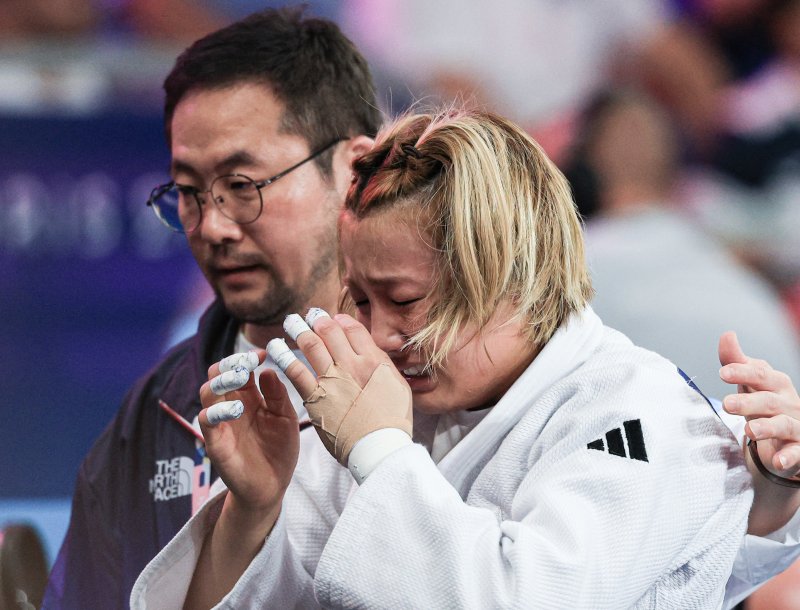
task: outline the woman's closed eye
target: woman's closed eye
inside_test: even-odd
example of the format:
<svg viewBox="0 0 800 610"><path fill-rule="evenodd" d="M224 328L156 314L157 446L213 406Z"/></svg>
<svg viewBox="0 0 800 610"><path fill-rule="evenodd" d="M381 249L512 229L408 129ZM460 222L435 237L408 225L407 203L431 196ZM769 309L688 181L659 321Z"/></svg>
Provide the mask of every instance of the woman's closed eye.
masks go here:
<svg viewBox="0 0 800 610"><path fill-rule="evenodd" d="M392 300L392 304L399 307L403 307L408 306L422 300L422 297L416 297L416 298L401 300Z"/></svg>
<svg viewBox="0 0 800 610"><path fill-rule="evenodd" d="M390 299L391 304L396 307L400 307L400 308L409 306L422 300L423 297L415 297L417 298L398 300ZM362 309L368 307L370 303L368 299L364 298L358 300L354 299L354 303L357 308Z"/></svg>

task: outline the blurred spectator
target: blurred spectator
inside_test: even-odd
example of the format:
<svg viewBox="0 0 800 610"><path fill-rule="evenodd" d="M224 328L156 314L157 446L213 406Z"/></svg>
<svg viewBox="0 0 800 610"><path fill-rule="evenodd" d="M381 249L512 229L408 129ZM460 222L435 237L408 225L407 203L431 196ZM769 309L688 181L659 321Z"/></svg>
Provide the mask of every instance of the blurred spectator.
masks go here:
<svg viewBox="0 0 800 610"><path fill-rule="evenodd" d="M796 0L671 0L677 11L671 23L660 30L643 49L636 66L638 75L673 113L693 157L708 163L750 186L763 186L786 158L800 153L800 131L796 124L800 111L800 1Z"/></svg>
<svg viewBox="0 0 800 610"><path fill-rule="evenodd" d="M67 37L87 34L95 25L99 16L92 0L4 0L0 5L0 38L7 44L9 40L45 37Z"/></svg>
<svg viewBox="0 0 800 610"><path fill-rule="evenodd" d="M692 225L671 197L677 169L677 146L672 125L661 111L637 94L612 91L598 97L584 116L582 138L566 171L574 185L578 206L589 219L586 228L586 244L596 295L592 305L606 323L624 332L636 343L664 354L691 376L705 393L721 398L731 389L719 379L715 350L716 340L724 331L735 329L743 345L755 353L770 353L770 362L796 379L800 374L800 343L778 295L766 281L742 265L713 238Z"/></svg>
<svg viewBox="0 0 800 610"><path fill-rule="evenodd" d="M48 568L43 546L37 531L31 526L24 524L9 524L0 531L0 608L4 610L32 610L40 607L48 573Z"/></svg>
<svg viewBox="0 0 800 610"><path fill-rule="evenodd" d="M684 194L700 224L781 289L789 289L800 281L800 240L796 239L800 220L800 72L800 0L670 0L678 11L672 21L658 32L642 50L631 72L669 108L682 136L683 158L695 166L684 186Z"/></svg>
<svg viewBox="0 0 800 610"><path fill-rule="evenodd" d="M487 105L525 125L556 161L562 160L573 138L575 118L588 99L600 88L611 83L643 87L666 106L679 134L680 160L693 162L693 173L684 172L682 199L688 201L697 223L783 291L800 282L800 204L800 4L800 0L499 0L489 3L472 0L343 0L342 25L372 60L378 74L389 74L388 85L403 95L410 89L417 97L463 98Z"/></svg>
<svg viewBox="0 0 800 610"><path fill-rule="evenodd" d="M248 14L267 7L300 3L285 1L243 0L4 0L0 5L0 34L5 43L16 40L58 39L62 41L67 38L130 35L141 39L173 45L187 44L209 32ZM335 19L339 3L335 0L319 0L306 3L313 14Z"/></svg>
<svg viewBox="0 0 800 610"><path fill-rule="evenodd" d="M342 26L380 70L393 74L399 83L405 83L419 96L449 99L459 97L486 103L494 110L512 118L532 131L553 157L557 158L564 143L572 115L596 89L608 81L615 57L627 57L647 41L659 29L666 18L666 8L662 0L501 0L493 2L474 0L342 0Z"/></svg>
<svg viewBox="0 0 800 610"><path fill-rule="evenodd" d="M194 40L230 22L224 11L208 6L204 3L190 0L94 0L101 8L104 16L103 27L107 32L116 35L127 35L152 42L186 46Z"/></svg>
<svg viewBox="0 0 800 610"><path fill-rule="evenodd" d="M73 114L85 115L114 109L137 113L160 112L162 102L161 77L168 71L174 56L192 41L253 11L272 5L298 4L292 1L226 0L0 0L0 114ZM330 17L338 14L339 0L316 0L308 4L312 13Z"/></svg>

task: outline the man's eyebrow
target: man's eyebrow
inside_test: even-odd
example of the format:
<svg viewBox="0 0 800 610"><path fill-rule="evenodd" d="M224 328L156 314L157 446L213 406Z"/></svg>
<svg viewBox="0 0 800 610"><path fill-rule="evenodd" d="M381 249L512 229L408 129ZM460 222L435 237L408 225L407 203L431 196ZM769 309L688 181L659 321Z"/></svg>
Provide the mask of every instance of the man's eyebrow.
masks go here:
<svg viewBox="0 0 800 610"><path fill-rule="evenodd" d="M230 154L224 158L215 165L215 170L218 172L230 171L239 166L251 166L259 164L256 158L247 151L239 150Z"/></svg>
<svg viewBox="0 0 800 610"><path fill-rule="evenodd" d="M188 163L184 162L180 160L174 160L171 162L170 169L172 175L179 174L177 173L187 174L193 177L198 178L200 174Z"/></svg>
<svg viewBox="0 0 800 610"><path fill-rule="evenodd" d="M215 174L223 173L231 171L240 166L251 166L259 164L255 157L246 151L240 150L232 153L222 159L215 164L214 169ZM173 159L171 166L171 170L173 174L182 173L187 174L194 178L201 178L200 172L189 163L178 159Z"/></svg>

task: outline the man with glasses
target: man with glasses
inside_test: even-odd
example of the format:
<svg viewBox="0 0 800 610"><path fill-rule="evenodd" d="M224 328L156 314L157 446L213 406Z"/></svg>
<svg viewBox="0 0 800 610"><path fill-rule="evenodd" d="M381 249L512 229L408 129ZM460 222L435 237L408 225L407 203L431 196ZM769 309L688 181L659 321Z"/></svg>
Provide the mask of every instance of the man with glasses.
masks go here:
<svg viewBox="0 0 800 610"><path fill-rule="evenodd" d="M351 179L351 159L368 150L381 119L367 62L331 21L305 18L298 10L269 10L249 17L196 42L180 56L165 82L165 128L172 155L170 183L154 188L148 203L166 226L185 235L196 261L218 297L202 318L197 334L175 347L155 368L131 389L120 411L82 463L76 486L69 529L53 569L44 604L45 608L127 607L131 587L143 567L171 539L203 501L216 474L211 471L200 439L190 424L201 408L197 390L207 378L207 368L226 354L264 347L269 339L284 336L282 322L287 313L306 310L312 305L336 311L339 295L336 220Z"/></svg>

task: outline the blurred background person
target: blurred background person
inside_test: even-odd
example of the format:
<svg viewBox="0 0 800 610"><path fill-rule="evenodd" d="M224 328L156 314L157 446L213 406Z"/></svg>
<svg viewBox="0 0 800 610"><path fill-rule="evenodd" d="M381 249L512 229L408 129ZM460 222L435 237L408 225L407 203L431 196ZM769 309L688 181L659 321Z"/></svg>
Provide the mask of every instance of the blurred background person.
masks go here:
<svg viewBox="0 0 800 610"><path fill-rule="evenodd" d="M618 58L628 57L654 37L668 17L668 5L660 0L507 0L489 3L476 1L444 0L433 2L422 0L344 0L342 18L345 28L380 71L394 75L399 88L406 87L417 97L448 101L456 97L474 100L508 116L531 131L556 160L567 141L571 121L585 100L611 77Z"/></svg>
<svg viewBox="0 0 800 610"><path fill-rule="evenodd" d="M796 0L673 0L673 16L640 53L632 73L671 113L682 144L681 157L693 170L685 175L682 197L688 202L695 219L773 283L797 309L796 293L800 274L800 242L795 235L800 222L800 126L800 2Z"/></svg>
<svg viewBox="0 0 800 610"><path fill-rule="evenodd" d="M728 392L727 385L719 379L714 340L728 329L736 329L739 338L757 353L768 353L777 368L796 378L800 373L800 350L796 333L779 295L763 278L737 261L714 237L699 229L674 200L673 192L678 174L679 160L675 129L665 113L643 95L629 91L609 90L597 96L589 105L581 120L578 142L566 169L573 185L576 201L585 219L587 253L596 294L592 304L605 323L626 333L635 343L662 353L684 370L706 394L720 398Z"/></svg>
<svg viewBox="0 0 800 610"><path fill-rule="evenodd" d="M677 129L682 176L680 197L697 222L768 279L787 300L796 305L800 272L800 242L795 235L800 223L800 136L800 59L800 0L507 0L494 3L408 0L343 0L342 22L379 71L394 76L397 91L410 90L413 95L438 99L464 98L486 104L525 125L557 162L570 149L580 111L597 91L610 84L642 88L662 104ZM800 321L800 305L792 311Z"/></svg>
<svg viewBox="0 0 800 610"><path fill-rule="evenodd" d="M48 571L48 565L42 541L36 528L26 523L14 522L5 525L0 531L0 608L4 610L34 610L41 607Z"/></svg>

